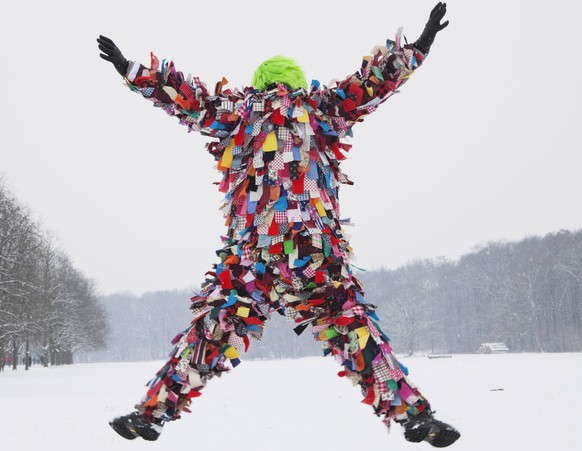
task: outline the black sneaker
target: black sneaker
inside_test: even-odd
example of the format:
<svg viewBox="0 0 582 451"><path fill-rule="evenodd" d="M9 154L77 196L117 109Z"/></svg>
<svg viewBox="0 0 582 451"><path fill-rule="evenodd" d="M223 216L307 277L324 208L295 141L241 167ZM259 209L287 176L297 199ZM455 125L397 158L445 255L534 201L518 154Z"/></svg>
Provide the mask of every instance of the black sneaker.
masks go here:
<svg viewBox="0 0 582 451"><path fill-rule="evenodd" d="M412 442L420 442L425 441L438 448L446 447L454 443L460 437L460 433L452 427L447 424L434 419L430 413L422 413L412 417L402 425L405 429L404 435L406 440Z"/></svg>
<svg viewBox="0 0 582 451"><path fill-rule="evenodd" d="M162 431L163 422L155 423L150 422L144 419L142 415L138 412L132 412L130 414L113 419L109 424L120 436L128 440L132 440L139 436L148 441L156 441Z"/></svg>

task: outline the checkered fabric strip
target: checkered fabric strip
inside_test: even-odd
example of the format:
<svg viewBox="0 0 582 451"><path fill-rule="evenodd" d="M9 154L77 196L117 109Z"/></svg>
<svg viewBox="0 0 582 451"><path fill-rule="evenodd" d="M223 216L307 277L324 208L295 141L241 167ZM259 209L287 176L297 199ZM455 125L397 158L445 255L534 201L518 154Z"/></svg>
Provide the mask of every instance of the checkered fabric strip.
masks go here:
<svg viewBox="0 0 582 451"><path fill-rule="evenodd" d="M393 380L398 381L404 378L405 376L403 372L399 369L388 369L388 378Z"/></svg>
<svg viewBox="0 0 582 451"><path fill-rule="evenodd" d="M273 237L272 238L271 243L273 244L277 244L284 241L285 237L285 236L280 229L280 234Z"/></svg>
<svg viewBox="0 0 582 451"><path fill-rule="evenodd" d="M306 278L311 279L311 278L315 277L315 270L308 266L303 272L303 274Z"/></svg>
<svg viewBox="0 0 582 451"><path fill-rule="evenodd" d="M377 390L381 397L384 396L388 395L389 391L386 382L375 382L375 384L374 384Z"/></svg>
<svg viewBox="0 0 582 451"><path fill-rule="evenodd" d="M270 227L263 223L263 224L258 225L257 229L257 233L261 235L267 235ZM264 222L264 217L262 217L261 218ZM254 218L257 219L257 217ZM255 225L257 225L256 223Z"/></svg>
<svg viewBox="0 0 582 451"><path fill-rule="evenodd" d="M230 137L230 132L226 130L218 130L220 131L216 131L214 134L215 137L222 138Z"/></svg>
<svg viewBox="0 0 582 451"><path fill-rule="evenodd" d="M281 126L277 128L277 136L279 140L285 141L291 136L288 128Z"/></svg>
<svg viewBox="0 0 582 451"><path fill-rule="evenodd" d="M361 305L357 305L353 307L352 306L351 310L353 314L359 316L363 316L365 315L365 311L363 307Z"/></svg>
<svg viewBox="0 0 582 451"><path fill-rule="evenodd" d="M297 314L297 312L293 307L287 306L285 308L285 315L287 319L293 321L295 318Z"/></svg>
<svg viewBox="0 0 582 451"><path fill-rule="evenodd" d="M252 106L252 110L256 112L263 112L264 110L264 101L262 100L258 101L253 101Z"/></svg>
<svg viewBox="0 0 582 451"><path fill-rule="evenodd" d="M253 123L251 135L254 136L258 136L261 132L262 126L262 122L261 120L257 120Z"/></svg>
<svg viewBox="0 0 582 451"><path fill-rule="evenodd" d="M246 218L244 217L236 217L236 221L235 230L236 233L240 232L246 229Z"/></svg>
<svg viewBox="0 0 582 451"><path fill-rule="evenodd" d="M272 167L277 170L281 170L284 169L285 165L282 154L283 153L277 152L273 161L271 162L270 167Z"/></svg>
<svg viewBox="0 0 582 451"><path fill-rule="evenodd" d="M304 186L306 191L312 191L317 192L318 190L318 185L317 180L313 180L308 178L305 178Z"/></svg>
<svg viewBox="0 0 582 451"><path fill-rule="evenodd" d="M149 97L153 94L154 90L155 89L151 87L147 87L145 88L138 88L138 91L145 97Z"/></svg>
<svg viewBox="0 0 582 451"><path fill-rule="evenodd" d="M269 305L265 303L261 303L263 304L258 304L257 307L261 313L265 318L269 319L271 313Z"/></svg>
<svg viewBox="0 0 582 451"><path fill-rule="evenodd" d="M377 383L386 381L391 378L390 375L390 369L387 364L384 358L381 357L378 361L372 362L372 366L374 378Z"/></svg>
<svg viewBox="0 0 582 451"><path fill-rule="evenodd" d="M241 259L242 260L251 260L251 252L249 248L244 248L242 252Z"/></svg>
<svg viewBox="0 0 582 451"><path fill-rule="evenodd" d="M286 211L276 211L275 214L275 222L279 224L286 223L287 221L287 216Z"/></svg>
<svg viewBox="0 0 582 451"><path fill-rule="evenodd" d="M229 335L228 344L229 344L239 350L244 348L245 344L243 338L239 336L235 333L231 332Z"/></svg>

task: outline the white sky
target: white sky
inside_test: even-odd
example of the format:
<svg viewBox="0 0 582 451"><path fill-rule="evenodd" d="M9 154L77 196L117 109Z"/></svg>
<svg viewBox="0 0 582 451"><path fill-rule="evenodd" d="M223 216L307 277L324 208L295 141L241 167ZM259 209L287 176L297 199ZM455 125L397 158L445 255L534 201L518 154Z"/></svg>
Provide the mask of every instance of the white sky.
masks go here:
<svg viewBox="0 0 582 451"><path fill-rule="evenodd" d="M436 0L382 1L246 0L153 2L31 0L5 3L0 10L2 108L0 115L0 170L16 193L59 238L60 244L84 273L97 281L102 294L125 289L137 292L195 286L216 259L214 252L225 229L218 207L221 197L212 183L220 178L203 146L205 141L126 88L112 66L99 58L95 39L100 33L113 38L127 58L149 63L149 51L174 60L178 69L201 77L211 87L224 74L236 86L247 84L259 62L275 54L286 54L300 61L309 77L325 83L358 70L362 56L402 27L411 42L419 35ZM342 212L356 223L352 238L359 266L367 268L396 267L412 259L440 256L455 258L483 242L582 227L582 152L579 139L582 70L579 29L582 6L574 1L492 0L481 2L453 0L448 2L450 26L438 36L429 59L397 95L355 128L354 148L342 168L357 185L341 190Z"/></svg>

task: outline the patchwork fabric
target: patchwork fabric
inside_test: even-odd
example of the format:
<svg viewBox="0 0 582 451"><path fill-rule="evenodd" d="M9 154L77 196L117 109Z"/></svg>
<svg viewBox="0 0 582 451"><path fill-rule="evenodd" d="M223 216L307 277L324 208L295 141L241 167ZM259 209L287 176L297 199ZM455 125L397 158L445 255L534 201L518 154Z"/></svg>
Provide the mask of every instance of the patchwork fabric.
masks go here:
<svg viewBox="0 0 582 451"><path fill-rule="evenodd" d="M363 288L350 267L351 248L339 217L339 184L353 184L339 168L351 146L342 139L352 135L352 128L400 88L425 58L412 44L400 48L398 38L372 56L365 58L359 71L328 88L314 80L310 92L301 88L293 91L281 83L262 91L249 87L241 91L228 89L226 78L218 83L213 93L196 77L186 79L172 63L161 62L152 54L151 68L131 63L126 80L130 88L178 120L189 129L214 139L206 145L223 177L218 186L225 197L221 207L227 226L222 248L217 250L219 260L207 274L205 283L192 299L193 318L189 327L173 340L174 348L170 358L158 372L142 402L136 406L149 418L178 419L210 379L240 364L240 353L247 350L252 340L260 340L270 313L277 311L292 321L297 335L310 327L315 340L320 341L325 355L332 355L343 368L339 374L360 385L365 400L386 423L429 408L429 404L413 384L408 383L389 347L386 336L378 329L374 306L365 303Z"/></svg>

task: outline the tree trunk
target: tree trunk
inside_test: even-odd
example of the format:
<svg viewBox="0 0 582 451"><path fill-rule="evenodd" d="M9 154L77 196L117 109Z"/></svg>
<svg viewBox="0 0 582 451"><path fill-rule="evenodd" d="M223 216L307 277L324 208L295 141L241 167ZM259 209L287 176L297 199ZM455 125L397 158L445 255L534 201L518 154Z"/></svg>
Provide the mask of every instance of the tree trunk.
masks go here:
<svg viewBox="0 0 582 451"><path fill-rule="evenodd" d="M30 362L30 355L29 338L27 337L25 341L25 354L24 358L25 362L25 371L28 371L30 366L29 364Z"/></svg>
<svg viewBox="0 0 582 451"><path fill-rule="evenodd" d="M17 344L16 337L12 336L12 343L13 347L12 352L12 369L13 371L17 370L18 356L18 349Z"/></svg>
<svg viewBox="0 0 582 451"><path fill-rule="evenodd" d="M43 349L43 359L42 363L44 367L48 367L49 365L50 353L48 340L45 339L45 341Z"/></svg>

